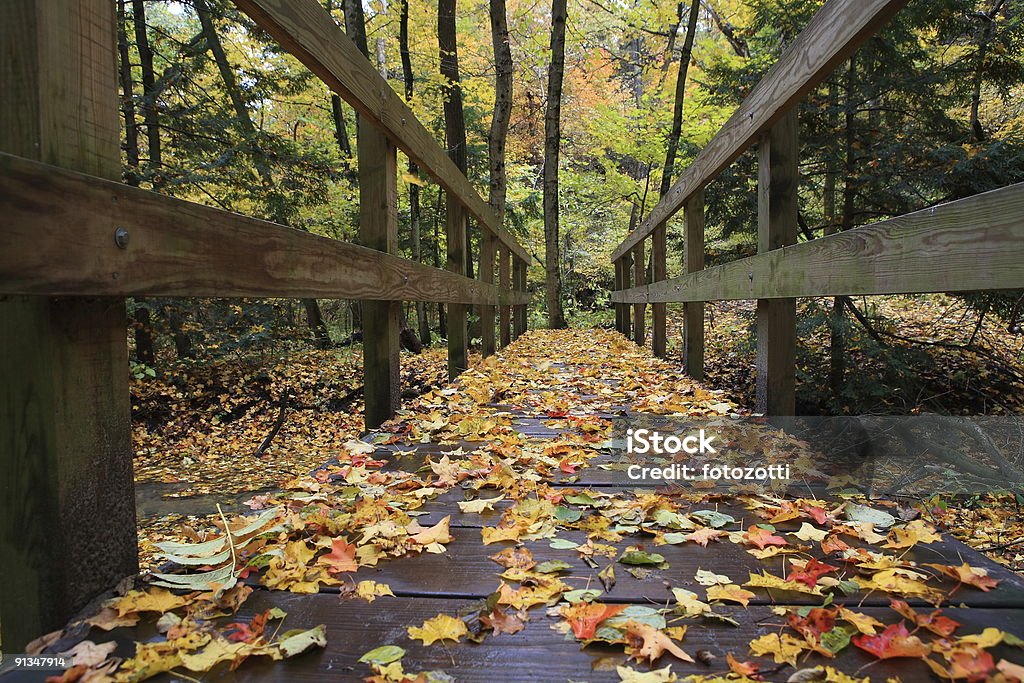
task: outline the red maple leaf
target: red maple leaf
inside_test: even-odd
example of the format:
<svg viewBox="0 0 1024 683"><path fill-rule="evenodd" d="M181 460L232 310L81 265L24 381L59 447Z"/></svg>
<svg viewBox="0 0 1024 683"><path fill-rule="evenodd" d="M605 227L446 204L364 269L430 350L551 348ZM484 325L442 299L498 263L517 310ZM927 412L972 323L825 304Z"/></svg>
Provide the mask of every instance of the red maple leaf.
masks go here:
<svg viewBox="0 0 1024 683"><path fill-rule="evenodd" d="M837 571L838 567L823 563L811 557L802 569L791 572L788 579L802 583L812 588L816 586L818 579L823 575L832 572Z"/></svg>
<svg viewBox="0 0 1024 683"><path fill-rule="evenodd" d="M888 626L882 633L872 636L861 634L852 639L855 645L881 659L901 657L924 657L931 651L930 647L924 643L916 636L910 635L904 621Z"/></svg>
<svg viewBox="0 0 1024 683"><path fill-rule="evenodd" d="M941 610L936 610L926 615L918 613L904 601L892 599L890 604L891 608L920 627L924 628L942 637L949 637L961 624L954 620L941 614Z"/></svg>
<svg viewBox="0 0 1024 683"><path fill-rule="evenodd" d="M789 614L787 620L790 626L804 637L809 643L817 644L822 634L832 631L835 626L836 616L835 610L820 608L814 608L809 611L806 616L802 617L797 614Z"/></svg>

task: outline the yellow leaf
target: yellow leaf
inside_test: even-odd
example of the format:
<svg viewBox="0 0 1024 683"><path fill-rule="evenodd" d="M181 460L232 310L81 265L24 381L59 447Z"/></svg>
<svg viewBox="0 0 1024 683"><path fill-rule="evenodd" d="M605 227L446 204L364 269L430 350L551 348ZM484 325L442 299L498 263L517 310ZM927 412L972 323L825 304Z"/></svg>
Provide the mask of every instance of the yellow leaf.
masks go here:
<svg viewBox="0 0 1024 683"><path fill-rule="evenodd" d="M827 531L819 529L812 525L806 522L803 522L800 529L796 533L792 534L797 538L806 542L809 541L813 541L817 542L822 540L828 535Z"/></svg>
<svg viewBox="0 0 1024 683"><path fill-rule="evenodd" d="M439 615L426 621L419 627L408 627L407 631L410 638L421 640L424 645L430 645L437 641L450 640L457 642L469 633L466 623L460 619L444 614Z"/></svg>
<svg viewBox="0 0 1024 683"><path fill-rule="evenodd" d="M139 590L131 590L121 598L112 602L111 606L117 610L119 617L140 612L166 612L181 607L190 603L196 594L177 595L163 588L151 588L145 591Z"/></svg>
<svg viewBox="0 0 1024 683"><path fill-rule="evenodd" d="M503 541L518 541L523 531L517 526L504 528L490 527L485 527L481 529L481 533L484 545L490 544Z"/></svg>
<svg viewBox="0 0 1024 683"><path fill-rule="evenodd" d="M697 594L682 588L673 588L672 592L679 606L683 609L685 616L697 616L711 612L710 605L697 599Z"/></svg>
<svg viewBox="0 0 1024 683"><path fill-rule="evenodd" d="M780 637L777 633L770 633L756 639L750 643L751 652L758 656L772 656L775 662L779 664L786 663L794 667L797 667L797 658L804 649L801 642L789 634L784 634Z"/></svg>
<svg viewBox="0 0 1024 683"><path fill-rule="evenodd" d="M370 580L364 580L357 583L356 588L356 594L360 597L369 602L373 602L377 597L384 596L394 596L393 592L387 584L380 583Z"/></svg>
<svg viewBox="0 0 1024 683"><path fill-rule="evenodd" d="M449 531L450 519L450 515L444 518L434 526L423 530L410 537L411 540L422 545L430 545L436 543L446 543L452 541L453 539Z"/></svg>
<svg viewBox="0 0 1024 683"><path fill-rule="evenodd" d="M495 503L505 499L503 494L493 498L480 498L469 501L459 502L458 505L462 513L481 513L486 510L492 510Z"/></svg>
<svg viewBox="0 0 1024 683"><path fill-rule="evenodd" d="M734 584L728 585L717 585L709 587L707 591L708 600L725 600L739 603L746 607L751 599L757 596L755 593L746 590Z"/></svg>
<svg viewBox="0 0 1024 683"><path fill-rule="evenodd" d="M867 635L875 635L877 629L884 628L884 624L873 617L869 615L855 612L845 607L840 606L838 614L839 618L853 625L861 633Z"/></svg>
<svg viewBox="0 0 1024 683"><path fill-rule="evenodd" d="M789 581L766 572L761 575L750 573L748 582L742 585L752 587L758 587L796 592L815 595L822 595L821 589L817 586L812 587L797 581Z"/></svg>
<svg viewBox="0 0 1024 683"><path fill-rule="evenodd" d="M616 666L616 672L620 678L620 683L673 683L678 681L678 677L671 671L671 665L661 669L644 672L638 671L627 666Z"/></svg>

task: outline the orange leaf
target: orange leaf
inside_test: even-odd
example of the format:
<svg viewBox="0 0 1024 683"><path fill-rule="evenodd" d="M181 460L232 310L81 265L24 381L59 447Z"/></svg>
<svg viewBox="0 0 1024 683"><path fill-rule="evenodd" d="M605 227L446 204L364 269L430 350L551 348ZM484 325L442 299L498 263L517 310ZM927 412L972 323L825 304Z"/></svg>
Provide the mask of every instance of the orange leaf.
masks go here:
<svg viewBox="0 0 1024 683"><path fill-rule="evenodd" d="M823 575L832 572L837 571L838 567L823 563L813 558L807 561L802 569L791 572L788 578L792 581L796 581L804 584L812 588L816 585L819 578Z"/></svg>
<svg viewBox="0 0 1024 683"><path fill-rule="evenodd" d="M736 660L730 651L727 655L727 662L732 673L744 677L750 678L756 680L761 680L760 673L760 667L757 663L749 661L747 662L740 662Z"/></svg>
<svg viewBox="0 0 1024 683"><path fill-rule="evenodd" d="M322 564L327 566L328 572L333 574L347 572L355 572L358 568L355 556L357 547L353 544L348 543L345 538L339 537L332 541L332 548L331 552L320 557L317 561L318 564Z"/></svg>
<svg viewBox="0 0 1024 683"><path fill-rule="evenodd" d="M597 626L603 621L623 611L628 605L608 605L600 603L589 603L581 602L561 610L561 614L570 625L576 638L580 640L589 640L594 638Z"/></svg>
<svg viewBox="0 0 1024 683"><path fill-rule="evenodd" d="M999 581L988 576L987 571L981 568L972 567L965 563L958 567L931 563L924 565L935 569L946 576L963 584L968 584L987 592L992 588L996 587Z"/></svg>
<svg viewBox="0 0 1024 683"><path fill-rule="evenodd" d="M941 610L936 610L927 615L919 614L904 601L892 599L890 604L891 608L920 627L924 628L942 637L949 637L961 624L951 618L941 615Z"/></svg>
<svg viewBox="0 0 1024 683"><path fill-rule="evenodd" d="M640 661L646 661L652 664L666 652L668 652L685 662L694 663L693 659L673 642L669 636L651 625L631 621L626 624L626 637L630 658Z"/></svg>
<svg viewBox="0 0 1024 683"><path fill-rule="evenodd" d="M754 545L761 549L769 545L774 545L783 546L787 545L787 541L781 537L773 534L770 530L755 525L748 528L744 538L747 543Z"/></svg>

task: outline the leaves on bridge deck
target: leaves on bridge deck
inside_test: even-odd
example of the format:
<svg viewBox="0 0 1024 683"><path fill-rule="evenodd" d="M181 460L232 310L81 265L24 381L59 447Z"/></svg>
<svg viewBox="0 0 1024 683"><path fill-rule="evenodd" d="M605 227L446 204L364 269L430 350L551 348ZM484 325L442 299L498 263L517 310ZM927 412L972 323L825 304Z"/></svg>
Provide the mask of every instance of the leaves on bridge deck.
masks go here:
<svg viewBox="0 0 1024 683"><path fill-rule="evenodd" d="M445 613L405 627L405 634L363 656L368 680L388 682L444 680L439 672L407 673L405 647L469 647L488 638L519 639L529 620L540 621L586 647L595 642L618 648L621 680L677 680L672 668L696 658L708 667L707 681L742 675L749 681L778 666L804 667L801 680L865 680L830 668L829 661L851 645L880 658L915 657L950 678L1019 680L1016 664L994 661L988 650L1001 643L1019 645L1015 635L994 629L977 636L958 636L956 622L933 610L924 614L901 599L912 598L939 605L968 591L999 590L998 582L978 567L915 563L908 551L941 540L933 524L886 501L868 501L848 488L827 499L792 497L771 488L730 493L701 487L601 488L581 484L581 474L606 466L612 414L622 409L716 417L740 413L726 397L699 385L612 332L534 331L500 357L479 362L455 384L425 393L367 441L342 440L336 460L312 474L293 477L282 492L255 497L248 504L263 515L256 530L246 517L221 522L221 533L199 549L164 546L165 555L178 562L177 577L197 577L226 566L229 578L177 596L156 587L140 588L110 602L91 622L98 628L121 628L130 620L155 622L165 638L140 645L137 654L110 674L114 680L135 680L179 666L196 672L227 661L235 667L251 656L288 657L334 636L308 624L288 624L301 631L278 633L265 624L282 616L268 614L244 627L233 616L248 595L241 580L302 594L333 586L341 600L371 600L392 594L386 564L393 558L448 553L450 543L486 545L493 564L493 593L469 613ZM766 594L778 619L739 650L709 656L686 642L707 621L734 623L725 605L744 606ZM748 454L802 466L826 484L805 444L768 427L742 443ZM616 602L616 571L643 579L663 570L667 600L649 605ZM764 569L737 582L735 568L717 563L724 548L747 554ZM866 591L894 597L892 618L883 622L857 608ZM707 555L693 581L669 570L679 549ZM450 491L466 500L443 508L448 516L420 525L425 506ZM516 430L516 414L537 417L549 431L528 436ZM800 606L785 603L785 596L809 596L814 605ZM425 461L415 450L427 443L435 445ZM457 521L492 520L477 530Z"/></svg>

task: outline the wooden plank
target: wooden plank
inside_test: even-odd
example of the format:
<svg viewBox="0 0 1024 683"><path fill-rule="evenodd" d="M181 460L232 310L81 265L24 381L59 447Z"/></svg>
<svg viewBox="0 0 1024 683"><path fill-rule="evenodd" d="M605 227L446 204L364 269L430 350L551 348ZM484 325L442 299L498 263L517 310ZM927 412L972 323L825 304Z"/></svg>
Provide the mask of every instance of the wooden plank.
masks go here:
<svg viewBox="0 0 1024 683"><path fill-rule="evenodd" d="M514 289L519 292L529 300L529 295L527 289L527 262L516 258L513 264ZM513 337L516 339L527 331L527 303L519 304L513 307Z"/></svg>
<svg viewBox="0 0 1024 683"><path fill-rule="evenodd" d="M449 191L446 195L446 232L447 270L459 276L464 276L467 269L466 238L467 225L465 211L454 194ZM448 352L447 362L449 379L453 380L468 367L468 332L467 321L468 307L460 303L451 303L447 306Z"/></svg>
<svg viewBox="0 0 1024 683"><path fill-rule="evenodd" d="M1024 195L1024 183L1010 186L748 258L653 285L613 294L613 301L685 301L913 293L1013 289L1024 288Z"/></svg>
<svg viewBox="0 0 1024 683"><path fill-rule="evenodd" d="M666 225L663 223L656 227L652 234L652 283L667 279L666 245ZM656 303L651 306L652 310L652 351L655 356L661 358L666 358L666 303Z"/></svg>
<svg viewBox="0 0 1024 683"><path fill-rule="evenodd" d="M764 571L783 577L790 569L783 555L761 561L748 553L745 546L727 541L713 542L706 548L693 543L653 546L650 535L627 534L619 541L608 543L622 552L628 547L640 545L662 555L668 564L667 568L650 570L635 576L613 558L599 557L597 568L588 566L575 550L550 548L550 539L522 541L537 561L560 560L571 565L561 578L573 588L601 585L597 573L615 563L616 586L601 599L613 603L662 603L672 595L665 584L697 591L704 598L704 589L695 584L694 575L698 569L716 568L739 584L746 582L750 574ZM453 514L451 530L454 540L445 544L446 552L442 554L425 553L381 562L376 567L362 567L350 577L355 581L369 579L388 584L396 595L483 599L499 587L501 568L489 557L516 543L508 541L482 545L481 529L460 521L477 515ZM903 559L909 561L959 565L968 557L971 565L983 568L1001 582L994 591L960 590L953 594L956 604L977 607L1011 606L1024 609L1024 579L953 540L912 548ZM794 604L821 604L821 596L759 588L748 588L755 593L751 605ZM892 596L876 591L855 593L843 599L852 604L887 606ZM560 530L556 537L583 545L588 540L584 533L572 530ZM950 592L954 586L937 578L930 584ZM755 520L750 513L732 512L747 525ZM927 601L912 596L907 602L916 605L928 605ZM696 505L693 510L713 508L713 504ZM338 587L326 587L324 592L338 592Z"/></svg>
<svg viewBox="0 0 1024 683"><path fill-rule="evenodd" d="M646 322L645 303L638 302L633 305L633 338L637 345L644 346L646 337ZM646 269L645 246L643 241L637 243L633 250L634 283L638 286L646 285Z"/></svg>
<svg viewBox="0 0 1024 683"><path fill-rule="evenodd" d="M499 249L499 286L503 289L513 289L512 275L511 270L512 265L511 263L512 257L510 252L506 249ZM500 344L502 348L507 347L511 342L511 310L508 305L504 305L499 308L499 318Z"/></svg>
<svg viewBox="0 0 1024 683"><path fill-rule="evenodd" d="M397 644L407 651L401 663L406 672L443 671L463 683L562 681L588 680L592 683L614 683L621 680L614 666L626 664L639 671L670 666L680 680L727 672L727 654L742 662L750 659L749 642L759 636L778 631L782 619L765 607L716 606L716 611L735 620L736 626L714 620L682 621L691 625L680 647L692 656L701 651L711 663L684 662L667 653L652 667L628 661L622 647L596 643L584 646L552 629L561 618L546 614L542 605L531 609L524 631L511 635L490 636L481 644L467 642L426 645L407 636L407 629L443 613L454 616L475 614L482 608L478 601L420 598L383 597L371 604L356 599L339 605L335 596L258 591L244 604L239 618L245 621L275 605L287 613L293 628L308 628L325 623L328 645L288 661L275 662L265 657L252 657L230 675L234 681L321 681L329 679L360 680L373 672L357 660L365 653L384 644ZM895 658L881 661L853 645L842 650L834 660L817 655L801 662L801 666L829 665L849 674L870 672L871 680L933 681L928 666L919 659ZM988 626L1020 635L1019 610L949 608L942 613L962 624L956 635L979 634ZM899 617L888 607L853 608L887 624L896 623ZM1019 651L1003 643L990 650L994 660L1020 661ZM755 658L765 672L777 667L770 657ZM787 668L780 677L771 675L770 680L785 680L793 672ZM123 650L132 653L128 642Z"/></svg>
<svg viewBox="0 0 1024 683"><path fill-rule="evenodd" d="M797 237L798 189L798 122L795 108L777 122L759 145L758 176L758 253L762 254L794 244ZM796 300L791 298L780 299L761 299L757 301L756 324L757 349L756 356L757 371L755 409L767 415L795 415Z"/></svg>
<svg viewBox="0 0 1024 683"><path fill-rule="evenodd" d="M613 292L618 291L623 289L622 272L622 259L618 259L613 262L614 271ZM620 303L614 303L613 306L615 317L615 328L620 334L624 332L623 323L623 309L625 305Z"/></svg>
<svg viewBox="0 0 1024 683"><path fill-rule="evenodd" d="M29 640L57 628L97 595L138 570L131 452L125 303L122 298L56 299L41 297L0 297L0 510L0 626L4 652L21 652ZM119 133L114 6L106 0L26 0L0 4L0 149L110 178L120 178ZM61 195L36 195L36 200L59 205ZM78 230L77 216L68 216L70 230ZM0 247L3 262L10 258L5 245ZM74 243L59 245L70 252Z"/></svg>
<svg viewBox="0 0 1024 683"><path fill-rule="evenodd" d="M670 219L697 190L701 189L749 147L779 118L825 78L906 4L907 0L829 0L817 13L769 71L756 85L740 106L658 203L641 225L622 242L613 253L612 260L616 259L653 231L654 227Z"/></svg>
<svg viewBox="0 0 1024 683"><path fill-rule="evenodd" d="M622 255L619 260L622 262L623 272L623 291L629 291L633 284L633 252L631 251ZM627 339L633 336L633 306L623 305L623 334ZM615 296L616 292L611 292L611 300L616 301ZM633 303L623 300L623 304Z"/></svg>
<svg viewBox="0 0 1024 683"><path fill-rule="evenodd" d="M685 205L685 229L684 252L685 272L690 275L704 269L705 250L704 252L705 223L704 190L698 190ZM684 318L684 364L688 375L698 380L704 380L704 313L705 305L702 300L685 303Z"/></svg>
<svg viewBox="0 0 1024 683"><path fill-rule="evenodd" d="M304 297L475 303L524 302L527 297L438 269L356 245L309 234L295 229L151 192L0 152L0 293L13 294L151 296ZM114 232L118 227L126 229L130 240L123 250L114 245Z"/></svg>
<svg viewBox="0 0 1024 683"><path fill-rule="evenodd" d="M363 246L385 253L395 253L398 243L397 196L397 150L385 136L371 126L360 126L358 136L360 207L360 240ZM401 403L399 331L400 300L366 300L362 302L363 314L363 361L365 406L364 417L366 429L373 429L392 417Z"/></svg>
<svg viewBox="0 0 1024 683"><path fill-rule="evenodd" d="M479 276L481 281L490 284L494 284L495 278L495 261L497 241L488 231L482 230L480 237L479 260ZM480 309L482 343L481 352L484 357L494 355L496 348L495 319L495 306L483 305Z"/></svg>
<svg viewBox="0 0 1024 683"><path fill-rule="evenodd" d="M256 590L235 615L221 618L216 625L221 628L228 622L245 622L273 607L286 612L289 626L303 630L324 623L327 642L325 648L315 648L300 656L277 662L268 657L250 657L228 676L235 682L361 680L373 671L358 659L365 653L388 643L405 649L402 665L406 672L441 671L461 682L519 681L523 682L585 680L595 683L614 683L621 680L614 666L628 664L635 670L647 671L646 665L628 661L622 645L612 646L596 643L585 646L551 628L561 619L539 606L530 609L525 629L515 634L489 635L481 644L468 641L425 644L408 637L407 630L441 614L467 618L472 629L477 622L471 617L482 609L481 601L440 597L381 597L371 603L356 599L339 603L336 594L301 595L287 592ZM683 662L666 653L655 667L668 667L682 679L691 676L724 675L728 653L741 662L754 658L767 673L776 668L770 657L758 658L750 656L749 643L759 636L779 631L783 619L764 606L723 605L716 605L715 611L734 620L735 625L712 619L681 621L689 627L680 647L691 655L701 652L709 663ZM833 666L849 675L870 672L872 680L932 681L928 667L917 658L877 659L855 646L844 648L834 660L816 654L800 661L800 667ZM943 608L943 614L961 624L956 635L977 634L991 627L1019 636L1021 612L1013 608ZM143 627L87 634L91 641L117 643L114 656L127 657L135 654L134 640L145 641L148 631ZM887 607L851 607L886 624L897 623L899 616ZM994 660L1020 661L1019 650L1003 643L989 650ZM20 683L39 680L38 672L11 672L4 677L5 683ZM152 681L160 683L181 677L163 673ZM792 672L784 668L780 675L770 675L769 680L785 680ZM70 647L75 641L66 639L59 647ZM210 678L220 677L220 668Z"/></svg>
<svg viewBox="0 0 1024 683"><path fill-rule="evenodd" d="M336 24L323 7L315 0L236 0L235 4L272 36L287 50L343 98L368 121L386 135L422 169L430 175L460 202L478 222L521 258L528 258L528 254L508 232L504 230L495 214L466 177L450 159L401 98Z"/></svg>

